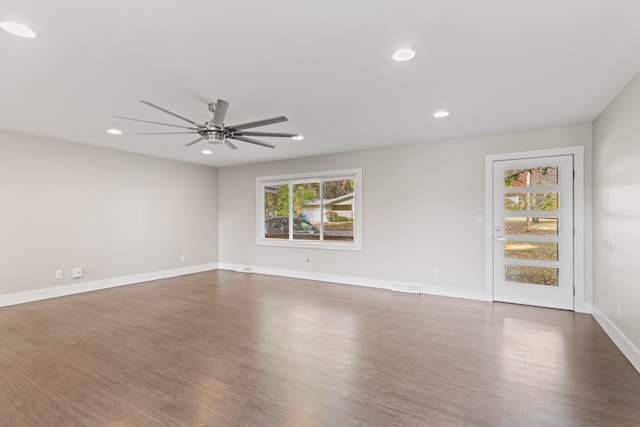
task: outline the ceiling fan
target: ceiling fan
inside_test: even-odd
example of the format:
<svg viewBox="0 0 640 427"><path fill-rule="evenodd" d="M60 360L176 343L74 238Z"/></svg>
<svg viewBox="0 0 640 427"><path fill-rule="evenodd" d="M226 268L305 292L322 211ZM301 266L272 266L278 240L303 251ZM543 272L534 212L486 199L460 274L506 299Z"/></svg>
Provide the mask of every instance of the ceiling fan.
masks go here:
<svg viewBox="0 0 640 427"><path fill-rule="evenodd" d="M235 140L271 148L276 146L251 137L284 137L295 138L300 136L296 134L267 132L244 131L249 129L273 124L288 121L288 119L284 116L227 126L224 122L229 106L228 102L219 98L216 103L208 103L208 109L213 115L212 119L202 124L196 122L147 101L141 100L140 102L189 123L192 126L184 126L138 119L119 116L113 116L117 118L186 129L189 131L175 132L146 132L137 134L199 134L198 138L184 145L191 146L203 140L211 144L224 144L228 147L234 150L238 148L229 140Z"/></svg>

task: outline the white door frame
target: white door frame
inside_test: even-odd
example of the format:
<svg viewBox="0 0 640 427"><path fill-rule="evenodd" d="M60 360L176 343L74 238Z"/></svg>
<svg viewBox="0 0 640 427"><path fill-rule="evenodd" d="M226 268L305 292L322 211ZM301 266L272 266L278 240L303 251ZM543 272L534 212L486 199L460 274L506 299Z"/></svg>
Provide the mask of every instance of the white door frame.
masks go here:
<svg viewBox="0 0 640 427"><path fill-rule="evenodd" d="M575 175L574 186L574 226L575 230L574 247L574 284L575 288L574 307L575 312L591 313L591 304L585 301L585 243L584 238L585 234L584 209L584 146L573 147L488 155L485 158L485 291L489 300L493 301L493 209L492 205L493 197L493 169L492 165L494 161L536 157L568 155L573 155Z"/></svg>

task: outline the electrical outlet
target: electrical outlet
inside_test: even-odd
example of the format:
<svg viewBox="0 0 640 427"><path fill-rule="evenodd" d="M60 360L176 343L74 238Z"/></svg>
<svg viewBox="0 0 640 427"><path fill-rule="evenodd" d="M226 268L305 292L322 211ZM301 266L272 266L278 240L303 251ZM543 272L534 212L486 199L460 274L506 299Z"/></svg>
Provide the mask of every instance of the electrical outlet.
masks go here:
<svg viewBox="0 0 640 427"><path fill-rule="evenodd" d="M81 278L83 275L82 268L80 267L74 267L72 270L72 278Z"/></svg>
<svg viewBox="0 0 640 427"><path fill-rule="evenodd" d="M617 316L620 317L621 317L622 313L621 315L621 303L619 302L617 302L616 306L617 312Z"/></svg>
<svg viewBox="0 0 640 427"><path fill-rule="evenodd" d="M186 258L185 255L181 255L180 258L180 262L185 262Z"/></svg>
<svg viewBox="0 0 640 427"><path fill-rule="evenodd" d="M63 270L56 270L55 274L55 278L56 280L64 278L63 277Z"/></svg>

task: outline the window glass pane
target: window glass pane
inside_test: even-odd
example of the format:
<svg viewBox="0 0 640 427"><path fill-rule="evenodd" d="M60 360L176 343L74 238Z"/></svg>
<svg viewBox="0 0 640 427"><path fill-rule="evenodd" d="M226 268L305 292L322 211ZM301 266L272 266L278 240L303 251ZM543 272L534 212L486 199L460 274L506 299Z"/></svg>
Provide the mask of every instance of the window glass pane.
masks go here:
<svg viewBox="0 0 640 427"><path fill-rule="evenodd" d="M275 185L264 185L264 207L265 229L265 238L272 239L289 239L288 225L289 209L289 184L277 184Z"/></svg>
<svg viewBox="0 0 640 427"><path fill-rule="evenodd" d="M527 235L558 235L558 218L536 218L514 217L505 217L505 233L508 235L518 234Z"/></svg>
<svg viewBox="0 0 640 427"><path fill-rule="evenodd" d="M554 242L533 242L511 241L505 241L504 248L504 254L505 258L540 260L545 260L558 261L558 243Z"/></svg>
<svg viewBox="0 0 640 427"><path fill-rule="evenodd" d="M505 194L504 203L504 209L508 211L551 211L558 210L558 206L559 192L527 192L525 193L511 193Z"/></svg>
<svg viewBox="0 0 640 427"><path fill-rule="evenodd" d="M558 268L536 267L509 265L505 265L505 280L507 281L531 284L554 286L558 286Z"/></svg>
<svg viewBox="0 0 640 427"><path fill-rule="evenodd" d="M300 240L320 240L320 234L319 225L321 220L320 215L320 182L312 182L310 183L300 183L294 184L293 191L294 192L293 209L294 220L293 227L293 238Z"/></svg>
<svg viewBox="0 0 640 427"><path fill-rule="evenodd" d="M505 170L505 174L504 183L505 187L516 187L539 186L558 185L558 166L549 166L547 167L543 167L527 169Z"/></svg>
<svg viewBox="0 0 640 427"><path fill-rule="evenodd" d="M354 237L354 179L336 179L325 181L323 186L324 204L323 202L324 240L330 240L353 241Z"/></svg>

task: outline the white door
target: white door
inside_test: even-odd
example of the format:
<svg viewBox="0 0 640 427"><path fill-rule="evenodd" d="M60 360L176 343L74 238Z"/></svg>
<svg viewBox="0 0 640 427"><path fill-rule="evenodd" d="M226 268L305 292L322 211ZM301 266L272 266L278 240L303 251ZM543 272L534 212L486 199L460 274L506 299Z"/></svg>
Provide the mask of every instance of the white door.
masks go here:
<svg viewBox="0 0 640 427"><path fill-rule="evenodd" d="M554 156L493 161L493 286L494 300L522 304L574 310L573 240L574 235L573 214L573 190L574 172L572 155Z"/></svg>

